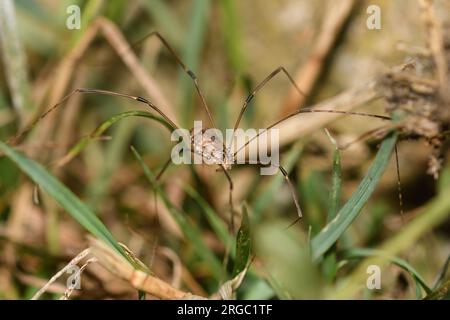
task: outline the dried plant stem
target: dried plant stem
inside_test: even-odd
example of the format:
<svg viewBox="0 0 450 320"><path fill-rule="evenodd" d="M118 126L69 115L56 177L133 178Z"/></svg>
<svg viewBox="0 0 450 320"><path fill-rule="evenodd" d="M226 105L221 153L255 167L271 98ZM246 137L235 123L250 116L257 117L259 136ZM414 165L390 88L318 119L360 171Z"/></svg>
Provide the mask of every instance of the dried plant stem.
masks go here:
<svg viewBox="0 0 450 320"><path fill-rule="evenodd" d="M53 283L58 279L71 268L76 265L82 260L90 253L90 249L85 249L74 258L62 269L58 272L30 299L33 300L37 300L42 294L46 292L46 291L50 286Z"/></svg>
<svg viewBox="0 0 450 320"><path fill-rule="evenodd" d="M96 258L90 258L81 266L77 274L77 277L80 278L82 273L88 265L94 262L98 262ZM60 300L68 300L73 292L73 291L75 288L75 286L69 286L62 296L61 295Z"/></svg>
<svg viewBox="0 0 450 320"><path fill-rule="evenodd" d="M283 104L281 114L286 115L293 111L306 102L305 100L311 93L322 71L326 57L330 54L338 36L341 32L352 11L355 4L355 0L340 1L332 2L325 18L319 35L313 49L307 62L295 75L295 81L306 95L299 95L295 88L291 90Z"/></svg>
<svg viewBox="0 0 450 320"><path fill-rule="evenodd" d="M112 250L112 249L102 242L96 239L90 238L90 249L93 256L97 258L100 264L112 273L125 280L131 284L135 288L150 294L161 299L205 299L188 293L187 293L175 288L162 280L144 271L135 269L131 264Z"/></svg>
<svg viewBox="0 0 450 320"><path fill-rule="evenodd" d="M333 114L305 113L295 117L276 126L276 127L280 129L280 147L294 141L323 127L327 124L340 117L344 116L344 114ZM331 98L309 107L313 109L324 109L342 111L350 111L357 107L380 97L380 96L376 88L377 80L371 80L361 85L343 92Z"/></svg>
<svg viewBox="0 0 450 320"><path fill-rule="evenodd" d="M450 104L450 85L448 75L448 67L444 46L444 35L441 21L437 17L433 5L433 0L420 0L419 2L423 12L423 18L429 34L428 40L430 49L435 65L436 65L437 77L439 84L439 93L441 98L445 103Z"/></svg>

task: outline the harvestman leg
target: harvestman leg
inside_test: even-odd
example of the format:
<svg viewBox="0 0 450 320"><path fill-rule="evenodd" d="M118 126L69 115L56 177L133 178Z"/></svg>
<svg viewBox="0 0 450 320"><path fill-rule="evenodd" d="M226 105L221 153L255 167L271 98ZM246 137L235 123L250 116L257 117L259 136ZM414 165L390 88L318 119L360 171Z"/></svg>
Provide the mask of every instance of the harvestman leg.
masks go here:
<svg viewBox="0 0 450 320"><path fill-rule="evenodd" d="M73 96L78 93L83 94L98 94L122 97L143 103L148 106L159 114L169 123L173 130L178 129L178 126L158 108L158 107L148 100L142 97L136 96L104 90L96 89L84 88L76 89L67 95L59 102L45 112L39 117L29 126L20 133L12 140L12 144L18 143L22 137L34 127L38 122L44 118L49 114L61 106ZM158 174L156 178L157 182L159 180L164 172L170 164L171 160L170 158L164 165ZM155 200L155 208L157 208L157 203Z"/></svg>
<svg viewBox="0 0 450 320"><path fill-rule="evenodd" d="M141 42L148 38L153 36L158 38L174 58L181 67L189 76L192 80L196 89L196 91L201 100L203 107L207 114L213 128L215 128L215 123L211 113L208 107L205 99L200 88L197 77L194 72L187 67L178 56L175 51L165 39L161 34L155 31L147 35L142 39L138 42Z"/></svg>
<svg viewBox="0 0 450 320"><path fill-rule="evenodd" d="M234 217L235 213L234 207L233 204L233 199L232 194L234 187L232 179L230 175L222 164L220 166L221 169L224 173L229 183L229 202L231 213L230 228L232 233L234 233L235 225Z"/></svg>
<svg viewBox="0 0 450 320"><path fill-rule="evenodd" d="M123 97L132 100L145 104L160 115L169 123L173 130L179 128L170 118L166 116L164 112L150 101L142 97L136 96L104 90L87 88L79 88L74 90L63 98L62 100L53 106L45 112L34 121L26 128L15 137L12 140L12 144L18 143L23 136L27 133L41 120L46 117L46 116L60 107L69 99L76 94L98 94Z"/></svg>
<svg viewBox="0 0 450 320"><path fill-rule="evenodd" d="M263 133L281 123L286 120L295 116L302 113L335 113L351 115L370 117L378 118L384 120L393 120L388 116L359 112L344 111L327 109L322 109L302 108L304 109L299 109L286 116L275 122L260 132L250 139L233 154L233 159L236 160L237 154L255 139L259 137ZM398 130L399 126L397 125L393 125L389 126L384 126L380 128L375 129L365 133L359 137L355 140L338 148L342 150L348 148L352 144L358 141L362 141L367 139L380 133L397 128ZM399 166L398 157L397 147L395 147L395 155L397 171L398 195L399 196L400 212L403 216L403 201L401 185L400 174L400 170ZM297 221L293 222L296 223Z"/></svg>
<svg viewBox="0 0 450 320"><path fill-rule="evenodd" d="M241 120L249 104L257 93L272 79L280 72L283 72L300 95L306 96L298 86L291 75L289 73L284 67L280 66L272 72L263 80L256 86L252 93L248 96L243 105L234 126L233 131L233 136L234 138L234 133L239 126ZM315 112L341 113L365 116L372 116L369 114L357 112L347 112L335 110L327 110L305 109L300 109L276 122L261 132L251 139L233 154L233 158L235 159L238 152L247 146L252 140L256 139L259 135L280 123L300 113ZM298 219L301 219L302 215L301 209L298 200L297 195L289 178L286 170L282 167L278 166L280 170L284 176L290 188L299 217L294 223L296 223ZM378 118L387 119L391 118L383 116L375 115L371 115ZM233 139L230 143L230 149L233 142Z"/></svg>
<svg viewBox="0 0 450 320"><path fill-rule="evenodd" d="M295 88L300 95L306 96L298 86L291 75L289 73L282 65L270 73L266 78L262 80L248 96L244 102L242 106L239 114L234 126L233 131L233 137L234 139L234 133L239 126L241 120L244 114L247 109L249 104L255 96L269 81L275 77L278 73L283 72L291 83ZM221 166L228 179L230 184L230 204L232 212L231 223L231 227L234 231L234 211L232 203L232 196L233 184L231 178L223 166ZM300 217L301 217L301 211L294 193L293 194L295 203ZM287 179L290 186L292 185L285 171L280 165L280 169ZM232 138L229 146L230 150L233 143L233 139ZM291 192L293 190L291 187Z"/></svg>
<svg viewBox="0 0 450 320"><path fill-rule="evenodd" d="M164 164L163 166L158 173L156 177L156 183L158 183L164 173L168 168L170 165L172 161L172 158L169 158ZM158 215L158 200L156 190L156 188L154 188L153 191L154 199L155 211Z"/></svg>
<svg viewBox="0 0 450 320"><path fill-rule="evenodd" d="M396 166L397 178L398 199L399 201L400 212L403 223L404 221L403 201L402 190L400 173L399 159L398 154L397 142L394 149L395 153Z"/></svg>
<svg viewBox="0 0 450 320"><path fill-rule="evenodd" d="M289 177L289 175L287 171L281 165L271 164L272 165L277 167L283 175L289 188L297 211L298 217L294 222L289 225L289 227L293 225L299 221L302 217L303 216L301 208L299 204L299 201L298 196L292 183ZM269 166L267 165L259 162L256 164L263 166Z"/></svg>
<svg viewBox="0 0 450 320"><path fill-rule="evenodd" d="M243 115L247 109L249 104L258 92L271 80L280 72L283 72L295 88L299 94L306 97L306 96L298 86L291 75L289 73L282 65L269 74L266 78L262 80L248 96L244 102L242 106L239 114L234 126L233 131L233 137L234 139L234 133L237 129L242 119ZM233 139L232 140L229 147L230 149L233 142Z"/></svg>
<svg viewBox="0 0 450 320"><path fill-rule="evenodd" d="M23 130L20 134L13 139L14 142L21 138L41 120L54 110L58 108L72 96L76 93L94 93L121 96L142 102L148 105L162 116L171 124L174 129L178 128L163 112L152 103L146 99L141 97L128 95L105 90L95 89L87 89L79 88L66 95L63 99L45 112L29 126ZM170 53L176 61L189 76L192 80L202 103L203 108L204 108L213 127L215 127L214 121L201 90L195 73L186 66L178 56L175 51L164 38L157 32L152 32L139 41L141 42L148 38L153 36L157 37Z"/></svg>

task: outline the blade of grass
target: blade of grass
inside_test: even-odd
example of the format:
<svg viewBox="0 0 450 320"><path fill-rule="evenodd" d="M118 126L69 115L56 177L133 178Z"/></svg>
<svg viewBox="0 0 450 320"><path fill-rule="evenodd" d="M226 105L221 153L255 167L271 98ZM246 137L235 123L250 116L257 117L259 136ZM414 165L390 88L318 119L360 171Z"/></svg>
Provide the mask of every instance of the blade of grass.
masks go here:
<svg viewBox="0 0 450 320"><path fill-rule="evenodd" d="M25 47L38 53L43 55L47 55L51 52L57 52L58 39L65 30L60 26L64 24L65 16L63 20L59 15L48 15L48 11L41 5L39 5L34 1L28 1L16 0L15 2L17 13L17 17L20 24L20 31ZM61 11L61 6L54 11ZM66 5L64 9L65 12Z"/></svg>
<svg viewBox="0 0 450 320"><path fill-rule="evenodd" d="M311 260L306 240L306 236L299 228L288 228L286 231L286 220L274 220L274 219L255 227L254 245L256 254L266 274L271 275L272 279L268 278L269 282L277 294L287 292L289 296L295 299L315 298L320 297L322 288L322 283L318 268ZM273 286L272 280L277 283Z"/></svg>
<svg viewBox="0 0 450 320"><path fill-rule="evenodd" d="M289 293L279 282L273 275L269 274L267 276L267 281L277 296L280 300L293 300L292 296Z"/></svg>
<svg viewBox="0 0 450 320"><path fill-rule="evenodd" d="M251 247L250 228L250 223L248 215L246 204L242 204L242 219L241 226L238 231L236 239L236 257L232 274L232 278L235 277L247 267L249 260Z"/></svg>
<svg viewBox="0 0 450 320"><path fill-rule="evenodd" d="M140 2L145 10L149 13L154 20L158 30L162 30L168 41L176 47L181 43L181 36L184 32L184 28L180 25L179 18L174 15L169 7L165 1L159 0L146 0Z"/></svg>
<svg viewBox="0 0 450 320"><path fill-rule="evenodd" d="M433 286L433 290L437 289L442 283L445 280L448 268L450 264L450 255L449 255L446 260L446 261L443 266L435 283Z"/></svg>
<svg viewBox="0 0 450 320"><path fill-rule="evenodd" d="M226 275L219 260L205 244L202 238L200 230L187 221L185 213L174 206L169 200L157 182L155 176L142 159L139 153L132 147L131 148L133 153L143 169L145 175L159 196L163 201L169 211L190 243L193 247L198 255L203 258L204 261L207 262L214 276L218 280L225 279Z"/></svg>
<svg viewBox="0 0 450 320"><path fill-rule="evenodd" d="M398 257L394 256L386 256L382 251L374 249L366 248L353 248L343 251L343 259L356 259L368 257L380 256L384 256L388 259L393 263L406 271L411 274L411 275L424 290L429 295L432 291L428 286L422 276L406 261Z"/></svg>
<svg viewBox="0 0 450 320"><path fill-rule="evenodd" d="M347 299L355 296L365 282L367 266L372 265L377 265L381 268L384 264L388 262L385 256L395 256L408 248L416 245L419 238L430 231L435 227L446 220L450 214L450 197L448 197L450 189L448 188L442 192L430 202L417 214L416 218L403 227L401 231L394 236L383 243L378 249L386 254L383 256L369 257L360 263L360 264L352 273L338 290L329 293L330 298L337 299Z"/></svg>
<svg viewBox="0 0 450 320"><path fill-rule="evenodd" d="M342 179L341 175L342 173L340 152L338 148L336 148L333 154L332 179L332 183L330 193L329 207L328 212L327 219L327 223L331 222L337 214L339 209L341 197L341 193ZM325 255L323 261L322 266L322 271L325 277L330 284L333 281L336 275L338 268L336 253L335 248L337 246L332 246ZM334 142L334 139L329 135L330 139Z"/></svg>
<svg viewBox="0 0 450 320"><path fill-rule="evenodd" d="M430 294L425 297L424 300L449 300L450 298L450 280L448 280Z"/></svg>
<svg viewBox="0 0 450 320"><path fill-rule="evenodd" d="M211 3L209 0L194 0L189 14L190 20L186 38L184 39L182 57L188 67L196 73L198 70L200 58L200 54L204 44L206 30L208 30L207 25L209 7ZM193 119L194 112L193 107L193 101L194 89L191 81L183 71L180 71L179 93L181 92L183 111L183 119L186 124L191 124Z"/></svg>
<svg viewBox="0 0 450 320"><path fill-rule="evenodd" d="M275 296L276 294L268 282L258 277L258 278L254 279L248 275L247 276L246 283L243 287L241 299L244 300L268 300Z"/></svg>
<svg viewBox="0 0 450 320"><path fill-rule="evenodd" d="M29 118L34 108L30 96L30 89L27 71L26 57L19 35L18 27L14 5L14 1L10 0L2 0L0 4L0 47L2 50L1 55L2 55L5 74L10 91L14 108L19 116L20 124L24 125Z"/></svg>
<svg viewBox="0 0 450 320"><path fill-rule="evenodd" d="M234 0L221 0L220 2L222 26L221 30L224 35L225 43L225 48L227 55L234 70L238 74L242 72L242 69L245 64L245 60L243 55L241 35L240 30L241 30L237 14L236 1Z"/></svg>
<svg viewBox="0 0 450 320"><path fill-rule="evenodd" d="M222 243L226 244L231 243L230 256L233 260L236 255L236 247L233 243L235 242L228 232L228 229L225 223L222 221L214 210L206 201L195 189L188 185L183 185L182 187L185 192L197 202L202 209L204 213L212 228L222 242ZM269 290L273 296L273 292L264 280L257 276L255 272L250 268L247 273L248 276L252 276L258 279L258 285L265 286L267 293ZM245 209L248 218L248 211L246 206Z"/></svg>
<svg viewBox="0 0 450 320"><path fill-rule="evenodd" d="M106 143L103 156L105 160L100 168L100 170L96 171L91 181L85 190L86 198L85 203L94 210L98 210L99 206L107 196L111 186L112 178L119 168L125 155L128 151L128 147L131 139L135 131L136 123L132 121L124 121L117 124L117 125L112 131L112 135L114 138Z"/></svg>
<svg viewBox="0 0 450 320"><path fill-rule="evenodd" d="M99 239L106 243L131 262L128 256L109 231L105 226L89 208L64 185L43 167L39 164L13 149L3 142L0 142L0 150L15 163L25 173L37 184L54 199L77 221L87 230Z"/></svg>
<svg viewBox="0 0 450 320"><path fill-rule="evenodd" d="M135 111L129 111L123 112L113 116L105 121L101 124L89 135L79 140L68 152L62 159L58 161L58 165L63 165L69 162L81 152L89 143L97 138L101 137L106 130L114 124L119 121L125 118L133 116L140 117L148 118L156 121L162 124L171 132L174 128L162 118L151 113L143 111L133 110Z"/></svg>
<svg viewBox="0 0 450 320"><path fill-rule="evenodd" d="M382 143L374 161L369 169L367 174L351 197L338 213L334 219L330 222L312 239L311 243L312 257L314 261L319 260L322 256L337 240L345 231L359 214L373 192L387 165L397 140L397 133L391 133Z"/></svg>
<svg viewBox="0 0 450 320"><path fill-rule="evenodd" d="M233 239L228 232L226 224L222 221L214 210L207 202L195 189L188 185L183 185L182 187L185 192L192 198L193 198L202 209L209 223L214 231L221 241L225 244L231 243ZM234 249L230 256L234 257Z"/></svg>
<svg viewBox="0 0 450 320"><path fill-rule="evenodd" d="M332 182L330 196L330 202L329 209L327 217L327 223L331 222L336 216L338 212L340 206L341 196L342 177L341 159L340 152L337 148L333 154L332 178Z"/></svg>

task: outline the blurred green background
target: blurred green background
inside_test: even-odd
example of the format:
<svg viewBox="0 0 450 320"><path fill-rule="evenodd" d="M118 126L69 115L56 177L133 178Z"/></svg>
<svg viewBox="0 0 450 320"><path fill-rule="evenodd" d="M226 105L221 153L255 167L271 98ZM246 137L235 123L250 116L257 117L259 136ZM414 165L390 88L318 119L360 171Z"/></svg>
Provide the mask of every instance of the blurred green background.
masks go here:
<svg viewBox="0 0 450 320"><path fill-rule="evenodd" d="M195 72L219 128L224 129L232 126L246 97L256 85L278 66L283 66L294 76L309 62L327 23L345 2L294 0L264 1L249 0L39 1L4 1L0 5L2 67L0 73L0 139L5 142L32 120L76 88L96 88L145 97L160 107L181 126L190 128L194 119L206 119L192 82L157 39L144 37L152 31L159 31L173 47L187 66ZM428 147L417 141L402 141L399 145L399 161L402 178L404 217L400 216L395 165L392 158L376 188L359 215L326 253L314 262L310 256L312 239L322 231L335 204L340 210L365 176L377 152L379 143L359 143L340 153L340 166L333 165L334 147L320 127L282 147L281 162L289 171L305 217L291 228L285 229L297 216L288 188L281 175L262 177L255 166L237 166L233 171L235 205L240 213L244 200L248 206L254 259L251 270L236 293L239 299L307 299L322 298L413 299L422 298L445 281L444 265L450 252L448 233L448 204L441 201L450 183L448 164L437 181L426 174ZM129 247L154 273L172 285L200 295L212 294L231 275L232 261L223 272L221 262L227 254L229 212L227 179L210 167L171 166L161 179L163 191L173 205L184 213L188 226L182 226L160 199L155 207L154 194L129 146L134 146L151 169L157 171L169 157L172 144L169 133L161 125L143 118L129 117L118 122L64 166L55 165L75 143L113 115L130 110L148 110L137 102L116 97L93 95L75 95L56 112L38 123L18 148L50 171L88 206L103 222L114 236ZM0 299L27 299L76 254L86 247L85 231L6 157L0 157ZM421 47L426 39L417 2L403 0L388 1L356 1L335 34L305 103L312 105L369 80L391 67L408 61L408 55L399 49L400 44ZM256 95L240 126L263 128L286 114L286 100L293 87L280 73ZM136 290L97 265L91 265L83 275L82 290L74 292L75 299L137 298ZM339 141L350 141L381 123L376 119L345 116L326 126ZM380 265L382 273L381 290L366 289L367 274L362 266L369 262ZM366 26L367 8L371 3L381 7L382 30L369 30ZM67 7L77 5L81 10L81 29L70 30L66 27ZM377 101L362 105L359 110L371 113L384 113L384 103ZM126 43L137 54L139 66L125 63L120 56L129 54ZM63 281L50 289L45 298L58 298L65 290ZM186 234L186 227L197 235L213 256L202 255L203 247ZM378 256L378 248L395 255L394 260L363 260ZM341 196L336 200L331 196L338 183ZM446 1L436 1L438 6L448 9ZM301 115L294 126L303 127ZM84 47L91 36L91 45Z"/></svg>

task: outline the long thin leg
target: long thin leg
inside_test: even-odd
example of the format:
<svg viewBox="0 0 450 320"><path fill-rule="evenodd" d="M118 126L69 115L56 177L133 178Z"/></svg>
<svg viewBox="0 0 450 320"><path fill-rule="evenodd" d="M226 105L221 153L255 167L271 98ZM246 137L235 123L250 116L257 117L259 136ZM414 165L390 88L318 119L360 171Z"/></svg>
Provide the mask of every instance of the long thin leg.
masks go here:
<svg viewBox="0 0 450 320"><path fill-rule="evenodd" d="M398 125L393 124L391 125L385 126L371 130L363 134L356 139L349 142L343 145L336 144L336 147L340 150L344 150L355 143L368 139L374 136L378 136L380 133L384 133L397 127L398 129ZM402 186L401 183L400 170L397 144L395 144L395 149L394 147L396 165L397 181L397 188L399 204L399 208L402 221L404 221L403 198ZM327 133L328 135L328 130Z"/></svg>
<svg viewBox="0 0 450 320"><path fill-rule="evenodd" d="M394 148L395 154L396 167L397 177L397 182L398 196L400 212L402 221L404 222L403 200L401 181L400 172L400 170L398 154L397 144L395 144L395 150Z"/></svg>
<svg viewBox="0 0 450 320"><path fill-rule="evenodd" d="M256 86L252 93L250 93L244 102L242 106L239 114L234 126L233 131L233 136L234 138L234 133L239 126L241 120L249 104L257 93L273 78L280 72L284 73L300 95L306 96L298 86L293 78L286 69L282 66L280 66L269 74L269 75ZM229 147L231 148L232 139Z"/></svg>
<svg viewBox="0 0 450 320"><path fill-rule="evenodd" d="M288 185L293 199L295 204L298 216L298 218L294 223L301 219L303 215L300 207L298 197L294 187L290 179L289 178L288 173L280 164L278 167L281 172L286 180L286 181Z"/></svg>
<svg viewBox="0 0 450 320"><path fill-rule="evenodd" d="M368 140L374 137L376 137L387 133L387 132L395 127L395 125L386 125L388 126L384 126L370 130L362 134L355 139L342 145L338 144L337 147L339 150L343 150L347 149L352 145L356 143Z"/></svg>
<svg viewBox="0 0 450 320"><path fill-rule="evenodd" d="M169 158L165 163L159 172L156 177L156 181L159 181L163 174L167 169L172 162L172 158Z"/></svg>
<svg viewBox="0 0 450 320"><path fill-rule="evenodd" d="M397 144L395 144L394 152L395 152L396 171L397 177L397 189L399 204L399 208L402 221L404 222L403 196L401 181L399 161ZM388 126L374 129L363 134L356 139L344 145L337 147L341 150L345 150L351 145L357 142L365 140L377 135L381 132L386 132L396 127L395 125L391 125L393 126Z"/></svg>
<svg viewBox="0 0 450 320"><path fill-rule="evenodd" d="M174 129L178 129L178 126L158 107L148 100L142 97L136 96L104 90L97 89L83 88L78 88L73 91L67 95L59 102L50 108L41 115L21 132L9 142L13 144L17 144L23 136L27 133L41 120L64 104L68 100L73 96L78 93L89 94L100 94L114 96L118 96L137 101L145 104L162 116L170 125Z"/></svg>
<svg viewBox="0 0 450 320"><path fill-rule="evenodd" d="M269 75L256 86L252 93L250 93L244 102L234 126L235 131L238 127L242 118L242 117L246 110L249 104L257 93L273 78L280 72L284 73L295 88L299 94L305 96L305 95L295 82L291 75L289 73L284 67L280 66L269 74Z"/></svg>
<svg viewBox="0 0 450 320"><path fill-rule="evenodd" d="M156 182L158 183L164 173L170 165L172 161L172 158L169 158L165 163L159 172L156 177ZM154 200L155 210L156 214L158 214L158 200L156 192L156 187L153 191L154 196Z"/></svg>
<svg viewBox="0 0 450 320"><path fill-rule="evenodd" d="M292 183L289 177L289 174L281 165L271 164L277 167L283 175L289 188L297 211L298 217L291 225L292 225L299 221L303 216L301 208L299 204L299 201L298 196ZM256 164L261 165L266 165L259 162Z"/></svg>
<svg viewBox="0 0 450 320"><path fill-rule="evenodd" d="M242 146L237 150L233 153L233 158L236 159L236 155L250 143L257 138L262 134L268 130L272 128L286 120L295 116L299 114L306 113L331 113L351 115L359 116L363 116L376 118L384 120L392 120L389 116L380 115L361 112L341 111L339 110L323 109L303 108L298 110L284 117L270 125L263 130L259 131L256 135L251 138Z"/></svg>
<svg viewBox="0 0 450 320"><path fill-rule="evenodd" d="M235 227L235 223L234 218L235 212L233 204L232 192L233 192L234 187L232 179L230 175L222 164L220 164L220 166L226 177L229 183L229 203L231 210L230 230L233 234L234 233Z"/></svg>
<svg viewBox="0 0 450 320"><path fill-rule="evenodd" d="M213 128L215 128L215 124L211 113L208 107L205 99L200 88L197 77L194 72L187 67L178 56L175 51L160 33L155 31L150 33L138 42L139 43L153 36L157 37L170 53L181 67L188 75L192 80L196 89L197 93L201 100L203 108L204 108L207 114Z"/></svg>

